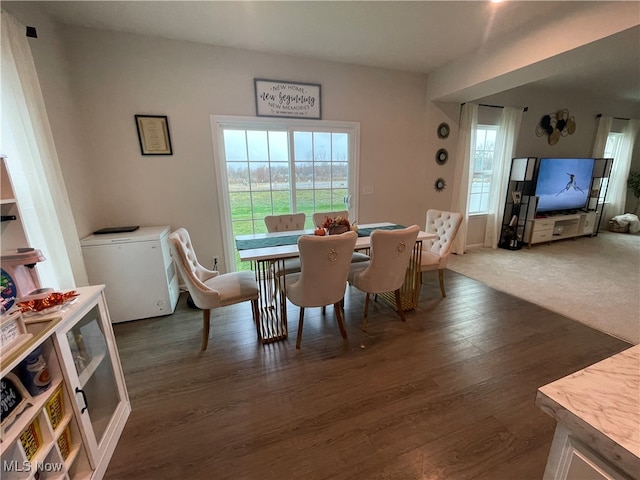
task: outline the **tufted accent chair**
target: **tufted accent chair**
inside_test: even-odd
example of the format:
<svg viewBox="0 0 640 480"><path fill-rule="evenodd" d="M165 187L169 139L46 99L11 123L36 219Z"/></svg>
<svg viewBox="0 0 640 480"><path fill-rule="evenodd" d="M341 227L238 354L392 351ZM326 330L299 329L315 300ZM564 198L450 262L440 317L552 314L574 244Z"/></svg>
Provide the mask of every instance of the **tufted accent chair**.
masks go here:
<svg viewBox="0 0 640 480"><path fill-rule="evenodd" d="M301 236L298 240L298 246L301 264L301 272L286 275L286 296L295 305L300 307L299 321L296 348L300 348L304 317L305 307L322 307L333 303L342 338L347 337L343 322L343 315L341 302L344 297L347 279L351 263L351 257L357 238L357 233L350 231L339 235L323 236Z"/></svg>
<svg viewBox="0 0 640 480"><path fill-rule="evenodd" d="M321 226L324 222L327 217L331 218L342 217L348 220L348 211L337 211L333 212L317 212L313 214L313 222L316 227ZM359 252L353 252L352 257L352 263L365 262L369 260L369 256L363 253Z"/></svg>
<svg viewBox="0 0 640 480"><path fill-rule="evenodd" d="M306 213L297 213L295 214L271 215L265 217L264 219L267 230L270 233L303 230L306 219ZM300 272L300 262L299 258L289 258L284 260L285 273ZM280 277L280 272L276 271L276 275Z"/></svg>
<svg viewBox="0 0 640 480"><path fill-rule="evenodd" d="M258 286L253 272L246 271L221 274L217 271L209 270L199 264L188 233L186 229L180 228L168 235L172 255L194 303L203 313L203 325L202 350L207 349L210 325L210 309L226 306L246 301L251 301L255 325L259 326L258 297Z"/></svg>
<svg viewBox="0 0 640 480"><path fill-rule="evenodd" d="M348 279L348 283L366 293L362 330L366 332L366 326L370 294L376 294L394 291L396 300L397 312L403 322L405 320L400 297L400 288L404 283L406 274L419 230L417 224L401 230L374 230L371 235L371 260L367 262L352 264Z"/></svg>
<svg viewBox="0 0 640 480"><path fill-rule="evenodd" d="M462 222L463 217L461 213L458 213L429 209L426 214L426 227L425 231L428 233L434 233L438 235L437 239L423 242L423 245L420 272L434 270L438 270L439 280L442 296L446 297L444 282L444 271L447 265L450 252L455 237Z"/></svg>
<svg viewBox="0 0 640 480"><path fill-rule="evenodd" d="M269 233L288 231L303 230L306 218L305 213L297 213L295 214L271 215L264 217L265 224Z"/></svg>

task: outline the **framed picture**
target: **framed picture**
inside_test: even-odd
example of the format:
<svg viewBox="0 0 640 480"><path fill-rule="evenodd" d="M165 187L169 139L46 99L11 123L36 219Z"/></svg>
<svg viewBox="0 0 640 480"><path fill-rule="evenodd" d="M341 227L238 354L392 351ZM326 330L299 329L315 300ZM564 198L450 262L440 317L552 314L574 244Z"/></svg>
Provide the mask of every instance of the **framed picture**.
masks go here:
<svg viewBox="0 0 640 480"><path fill-rule="evenodd" d="M522 193L521 191L513 191L512 194L512 196L514 204L519 204L521 203Z"/></svg>
<svg viewBox="0 0 640 480"><path fill-rule="evenodd" d="M167 116L153 115L135 115L135 119L136 123L141 152L142 155L173 155L172 149Z"/></svg>
<svg viewBox="0 0 640 480"><path fill-rule="evenodd" d="M321 85L314 84L273 80L254 78L255 88L256 116L313 119L321 119Z"/></svg>

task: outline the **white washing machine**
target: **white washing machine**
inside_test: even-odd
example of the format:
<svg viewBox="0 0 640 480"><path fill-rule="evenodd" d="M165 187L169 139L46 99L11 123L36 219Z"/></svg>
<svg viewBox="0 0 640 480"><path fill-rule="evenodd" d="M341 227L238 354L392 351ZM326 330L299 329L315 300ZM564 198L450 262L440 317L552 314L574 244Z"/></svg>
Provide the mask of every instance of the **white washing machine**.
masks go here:
<svg viewBox="0 0 640 480"><path fill-rule="evenodd" d="M81 245L90 284L106 284L105 295L112 322L115 323L170 314L174 312L179 297L179 288L175 265L170 254L168 239L170 231L169 226L141 227L133 232L94 234L81 240Z"/></svg>

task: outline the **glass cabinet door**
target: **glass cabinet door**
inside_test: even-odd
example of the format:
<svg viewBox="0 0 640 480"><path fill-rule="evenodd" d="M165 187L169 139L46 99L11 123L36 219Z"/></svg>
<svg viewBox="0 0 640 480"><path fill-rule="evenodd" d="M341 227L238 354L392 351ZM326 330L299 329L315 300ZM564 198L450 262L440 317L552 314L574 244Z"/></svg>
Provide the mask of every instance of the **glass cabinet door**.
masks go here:
<svg viewBox="0 0 640 480"><path fill-rule="evenodd" d="M116 416L125 399L115 373L111 347L107 336L103 330L104 326L99 305L95 305L92 309L79 320L75 325L65 332L66 341L69 347L66 355L70 353L78 380L70 383L77 406L79 417L85 426L86 440L93 454L95 462L100 457L104 439L109 437L108 433L113 423L117 421Z"/></svg>

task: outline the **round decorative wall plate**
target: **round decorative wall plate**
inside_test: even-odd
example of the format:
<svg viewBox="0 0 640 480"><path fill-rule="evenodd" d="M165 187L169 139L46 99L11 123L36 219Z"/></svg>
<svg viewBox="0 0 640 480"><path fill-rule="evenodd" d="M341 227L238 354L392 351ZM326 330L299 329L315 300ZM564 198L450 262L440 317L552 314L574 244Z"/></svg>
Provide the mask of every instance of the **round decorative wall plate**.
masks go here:
<svg viewBox="0 0 640 480"><path fill-rule="evenodd" d="M443 178L439 177L435 182L434 187L437 192L440 192L444 190L446 186L446 182Z"/></svg>
<svg viewBox="0 0 640 480"><path fill-rule="evenodd" d="M438 165L443 165L447 162L448 158L448 152L446 149L442 148L437 151L436 156L436 161Z"/></svg>
<svg viewBox="0 0 640 480"><path fill-rule="evenodd" d="M444 139L448 137L450 133L450 128L448 124L444 122L441 122L437 129L437 134L439 138Z"/></svg>

